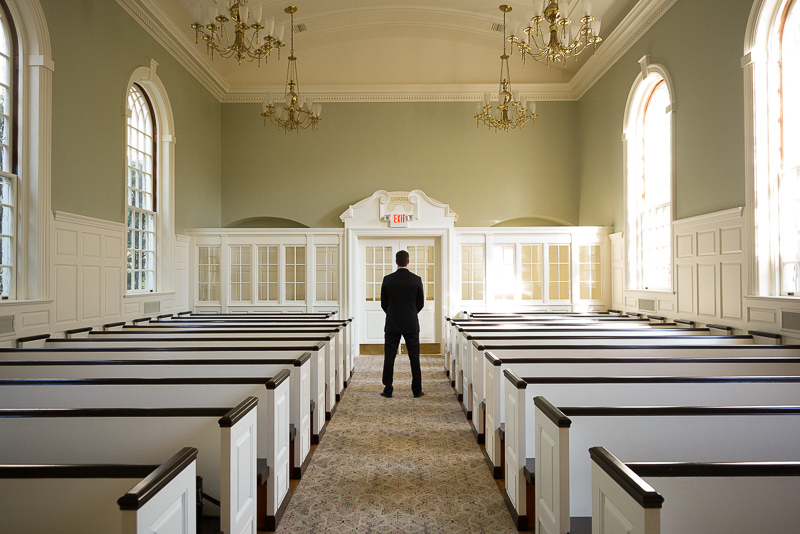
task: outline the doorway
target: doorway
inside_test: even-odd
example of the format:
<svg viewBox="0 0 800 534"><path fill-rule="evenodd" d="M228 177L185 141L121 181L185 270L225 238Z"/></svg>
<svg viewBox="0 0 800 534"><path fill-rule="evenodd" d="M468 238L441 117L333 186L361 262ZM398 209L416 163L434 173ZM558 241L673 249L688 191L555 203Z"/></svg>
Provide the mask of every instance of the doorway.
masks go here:
<svg viewBox="0 0 800 534"><path fill-rule="evenodd" d="M364 326L360 329L359 343L366 346L383 345L385 316L380 304L381 280L396 269L395 254L400 250L407 250L409 254L409 270L422 278L425 295L425 306L419 314L421 344L436 344L437 352L440 338L440 325L436 318L440 316L442 298L441 247L439 237L363 237L358 240L356 291L359 324Z"/></svg>

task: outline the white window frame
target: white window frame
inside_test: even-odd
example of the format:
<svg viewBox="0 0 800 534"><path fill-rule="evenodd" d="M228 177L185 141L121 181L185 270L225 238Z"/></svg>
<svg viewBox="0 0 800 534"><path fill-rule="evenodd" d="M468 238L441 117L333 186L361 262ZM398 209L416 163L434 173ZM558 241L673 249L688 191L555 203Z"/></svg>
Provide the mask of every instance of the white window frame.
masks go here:
<svg viewBox="0 0 800 534"><path fill-rule="evenodd" d="M0 165L0 180L8 182L8 192L0 203L0 209L6 214L7 232L0 233L0 237L8 246L7 254L4 254L6 261L0 264L0 270L9 272L7 277L0 271L0 278L4 279L0 287L0 295L6 299L14 299L16 294L15 287L18 274L16 270L17 246L17 236L19 223L17 205L17 188L18 177L14 172L16 165L17 149L17 141L14 135L14 127L17 113L15 88L17 87L17 73L15 69L15 53L18 46L6 16L2 16L4 9L0 14L0 27L5 35L5 39L9 49L9 55L3 54L3 60L8 61L7 71L8 80L0 80L5 89L9 99L5 104L3 114L7 136L7 143L0 142L0 151L5 147L8 161L8 169L3 169Z"/></svg>
<svg viewBox="0 0 800 534"><path fill-rule="evenodd" d="M778 34L784 11L791 0L755 0L745 35L742 63L744 78L745 140L748 248L752 252L748 257L748 293L752 295L778 297L796 301L799 295L789 295L784 292L781 278L779 178L782 171L780 152L780 132L778 124L780 109L776 84L780 84L780 73L776 67L780 48Z"/></svg>
<svg viewBox="0 0 800 534"><path fill-rule="evenodd" d="M141 87L149 98L153 108L157 139L156 157L156 181L158 205L158 214L156 218L156 261L155 286L152 291L127 291L127 283L122 283L126 296L146 295L172 291L176 286L173 267L175 260L174 201L175 129L171 104L165 87L157 74L158 63L151 58L146 66L136 68L129 76L123 99L126 117L122 124L126 131L124 137L127 151L127 100L131 87L135 83ZM127 184L127 168L125 179Z"/></svg>
<svg viewBox="0 0 800 534"><path fill-rule="evenodd" d="M485 302L487 298L486 289L487 262L486 245L482 243L463 243L459 245L461 274L459 294L461 302ZM464 248L470 248L470 262L465 262ZM479 262L474 261L476 249L480 249L481 261ZM474 298L464 298L464 287L465 283L469 289L469 295ZM476 280L476 271L479 266L482 273L480 280ZM482 298L475 298L477 288L480 288ZM465 272L467 275L466 280L464 276Z"/></svg>
<svg viewBox="0 0 800 534"><path fill-rule="evenodd" d="M650 63L650 56L644 56L639 61L641 70L634 83L629 94L623 123L624 191L625 222L626 288L632 290L673 291L675 272L673 246L674 240L676 165L676 123L675 116L676 104L674 87L668 72L662 65ZM632 181L638 179L640 174L636 172L641 156L641 152L636 145L639 140L637 125L645 110L648 98L653 89L662 79L670 95L670 105L666 111L670 114L671 162L669 191L671 196L669 209L670 217L670 280L669 287L661 288L645 288L642 282L643 278L642 272L644 268L640 254L641 231L639 223L641 215L636 201Z"/></svg>
<svg viewBox="0 0 800 534"><path fill-rule="evenodd" d="M314 244L314 266L315 270L314 285L314 302L319 303L338 303L340 291L340 264L341 254L338 244ZM331 256L328 254L332 254L336 260L336 264L330 263L327 261ZM325 260L323 263L318 262L320 251L323 255ZM320 287L325 291L319 292ZM320 280L320 275L324 276ZM306 268L308 273L308 264Z"/></svg>
<svg viewBox="0 0 800 534"><path fill-rule="evenodd" d="M8 298L20 301L45 301L51 297L50 248L52 216L51 205L51 140L52 108L51 104L53 64L48 27L39 0L5 0L8 11L7 16L13 20L16 32L15 49L19 68L17 82L18 89L13 111L17 118L17 135L14 141L17 148L15 206L15 247L17 251L24 250L26 254L14 255L14 293Z"/></svg>
<svg viewBox="0 0 800 534"><path fill-rule="evenodd" d="M158 129L152 103L149 96L142 86L134 83L129 90L128 105L133 92L140 94L144 100L142 107L149 116L149 120L152 124L150 131L142 131L139 124L130 124L133 113L129 106L127 110L125 191L126 201L126 256L132 257L132 264L128 265L126 271L126 287L128 293L149 293L154 291L157 286L158 238L158 181L157 168L158 160L157 141ZM133 150L152 160L149 168L133 168L130 154ZM131 204L131 196L135 197L151 195L151 209L139 204L139 200ZM131 172L137 172L143 176L143 184L141 188L131 185ZM138 147L137 140L131 138L140 134L149 138L150 147ZM146 261L146 268L137 261L140 257ZM131 288L131 284L136 285L136 281L145 287ZM151 218L153 222L152 227L145 221ZM148 244L142 245L146 238Z"/></svg>

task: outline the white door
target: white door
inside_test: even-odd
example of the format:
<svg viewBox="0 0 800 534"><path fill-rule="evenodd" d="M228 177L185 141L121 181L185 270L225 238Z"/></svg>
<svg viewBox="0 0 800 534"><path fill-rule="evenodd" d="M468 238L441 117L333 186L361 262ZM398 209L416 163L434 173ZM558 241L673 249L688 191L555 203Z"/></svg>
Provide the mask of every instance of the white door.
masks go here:
<svg viewBox="0 0 800 534"><path fill-rule="evenodd" d="M407 250L410 256L409 270L422 277L426 301L424 308L419 314L420 330L420 343L437 343L436 322L440 285L438 238L426 237L408 237L406 238L360 238L359 243L359 283L358 299L360 324L363 325L360 342L366 344L382 344L384 340L383 332L385 320L385 315L380 305L381 286L383 277L396 269L395 254L401 249Z"/></svg>

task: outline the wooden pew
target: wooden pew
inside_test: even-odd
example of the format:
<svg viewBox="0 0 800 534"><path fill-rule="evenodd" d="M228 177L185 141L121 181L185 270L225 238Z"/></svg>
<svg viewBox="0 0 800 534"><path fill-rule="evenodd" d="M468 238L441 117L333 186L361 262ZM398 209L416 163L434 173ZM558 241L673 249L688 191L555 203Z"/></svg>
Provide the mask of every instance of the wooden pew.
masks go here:
<svg viewBox="0 0 800 534"><path fill-rule="evenodd" d="M227 320L223 319L207 321L193 320L174 320L138 325L130 325L114 326L113 331L131 332L142 329L151 330L176 331L187 332L218 328L225 329L260 331L266 332L272 330L304 330L315 331L319 329L332 329L329 331L336 334L336 365L334 370L336 374L336 394L340 396L353 371L354 356L353 351L351 319L343 320L284 320L252 319L244 321Z"/></svg>
<svg viewBox="0 0 800 534"><path fill-rule="evenodd" d="M272 377L235 377L135 378L47 379L0 379L0 405L9 408L51 408L55 406L119 408L159 408L166 406L181 408L217 407L235 404L244 397L253 396L258 397L257 452L258 458L265 458L270 468L267 484L267 523L275 525L288 504L289 498L289 436L290 374L285 368Z"/></svg>
<svg viewBox="0 0 800 534"><path fill-rule="evenodd" d="M203 332L187 335L176 335L161 332L151 335L142 334L118 336L116 331L80 339L48 339L45 345L46 349L68 349L75 350L108 348L112 349L127 348L147 349L178 348L188 347L197 348L220 347L225 353L230 352L231 347L250 347L267 351L263 356L271 358L274 351L277 358L284 358L286 350L308 351L312 359L310 366L310 394L313 401L312 416L312 442L318 443L325 422L335 410L337 399L333 393L335 386L333 373L334 369L334 334L310 334L293 336L265 334L253 335L232 331L222 335L208 336ZM299 425L300 421L292 420ZM233 356L238 357L234 351Z"/></svg>
<svg viewBox="0 0 800 534"><path fill-rule="evenodd" d="M256 530L256 443L257 399L251 396L232 408L172 408L168 407L111 409L105 408L72 408L60 405L49 409L0 409L0 463L11 464L140 463L153 463L186 443L198 450L197 474L203 477L203 491L220 500L220 528L226 533Z"/></svg>
<svg viewBox="0 0 800 534"><path fill-rule="evenodd" d="M649 332L643 335L627 331L618 334L614 331L592 332L581 331L581 335L576 335L574 330L572 335L550 335L484 336L480 334L471 334L464 336L465 344L461 349L463 370L463 388L468 395L461 396L464 407L470 413L473 409L476 395L482 397L482 392L485 360L484 353L488 350L495 351L499 356L515 347L525 347L529 348L548 347L623 345L656 346L700 346L755 345L753 336L743 335L731 336L655 334Z"/></svg>
<svg viewBox="0 0 800 534"><path fill-rule="evenodd" d="M536 469L532 467L533 458L537 458L533 398L542 396L564 405L590 405L594 404L615 405L703 405L713 398L713 404L744 405L800 405L800 376L767 376L763 374L750 376L579 376L521 377L511 370L506 370L504 374L509 386L506 390L505 463L505 488L507 504L513 515L523 523L527 520L526 482L533 484L534 472L544 468L541 459Z"/></svg>
<svg viewBox="0 0 800 534"><path fill-rule="evenodd" d="M142 532L168 532L196 533L195 499L196 495L195 480L196 449L185 447L160 465L133 465L129 464L107 465L0 465L0 528L5 532L101 532L105 534L138 534ZM47 495L46 500L36 496Z"/></svg>
<svg viewBox="0 0 800 534"><path fill-rule="evenodd" d="M623 462L602 447L593 447L589 451L592 461L593 509L592 518L592 532L596 534L609 534L622 531L634 534L655 534L677 532L700 532L712 534L731 534L761 532L795 532L800 521L800 510L795 499L800 491L800 461L746 462Z"/></svg>
<svg viewBox="0 0 800 534"><path fill-rule="evenodd" d="M225 314L207 313L194 313L182 314L177 317L186 318L217 318L222 319L246 317L271 318L288 318L311 319L335 319L338 312L291 313L279 312L260 312L230 313Z"/></svg>
<svg viewBox="0 0 800 534"><path fill-rule="evenodd" d="M502 414L502 368L497 373L493 366L502 365L504 360L550 357L556 358L589 357L615 357L618 351L630 357L663 357L673 350L677 351L675 357L684 356L681 352L697 347L706 349L694 355L686 353L686 357L711 357L728 356L725 350L735 346L737 351L729 355L760 357L759 347L771 348L775 356L800 356L800 345L792 352L782 353L780 348L773 346L754 346L750 336L667 336L655 338L650 336L636 337L594 336L562 339L552 344L546 344L546 338L519 339L513 342L504 340L503 344L485 345L473 340L471 355L471 365L468 377L470 382L465 385L468 396L463 401L465 409L470 416L476 411L473 423L479 437L489 417L498 425L504 421ZM492 352L500 361L487 361L486 352Z"/></svg>
<svg viewBox="0 0 800 534"><path fill-rule="evenodd" d="M478 326L474 327L458 327L456 330L458 338L455 350L458 363L457 367L468 377L472 377L473 353L474 342L487 345L510 343L517 344L524 344L524 339L531 339L540 344L542 338L551 338L554 345L568 338L580 337L585 338L625 337L627 338L681 336L710 336L710 330L706 328L653 328L605 329L576 327L566 328L556 327L552 328L528 327L509 329ZM755 342L755 338L751 336L746 343ZM462 375L461 380L463 390L465 381ZM719 339L720 335L713 338Z"/></svg>
<svg viewBox="0 0 800 534"><path fill-rule="evenodd" d="M536 424L534 442L539 450L541 459L535 473L536 522L545 525L546 531L567 534L575 520L574 515L588 523L591 515L591 463L586 451L597 444L613 449L621 456L634 460L645 456L674 461L690 458L706 461L716 458L724 458L728 461L764 461L795 456L800 438L800 406L740 406L718 405L711 389L703 406L555 406L543 397L534 398Z"/></svg>
<svg viewBox="0 0 800 534"><path fill-rule="evenodd" d="M319 361L319 352L323 345L274 346L249 347L245 346L186 346L174 348L163 347L85 348L5 349L0 349L0 360L8 359L19 360L101 360L160 359L195 360L258 359L277 359L293 362L281 364L292 371L292 384L290 402L290 423L294 425L298 435L293 447L295 463L292 467L295 476L299 468L303 472L308 462L311 442L311 390L312 374L315 370L313 364ZM295 365L298 358L302 359L302 363ZM318 356L312 360L314 353Z"/></svg>
<svg viewBox="0 0 800 534"><path fill-rule="evenodd" d="M528 321L495 322L483 321L467 321L450 319L448 340L450 344L449 355L446 362L451 379L451 383L456 389L457 394L464 394L460 376L464 371L466 355L459 349L459 339L464 336L459 331L470 333L474 330L486 328L498 331L508 331L519 330L524 328L541 330L554 329L593 330L620 329L626 330L637 329L670 329L678 327L675 323L669 323L653 324L648 321L637 319L624 322L610 322L545 324Z"/></svg>

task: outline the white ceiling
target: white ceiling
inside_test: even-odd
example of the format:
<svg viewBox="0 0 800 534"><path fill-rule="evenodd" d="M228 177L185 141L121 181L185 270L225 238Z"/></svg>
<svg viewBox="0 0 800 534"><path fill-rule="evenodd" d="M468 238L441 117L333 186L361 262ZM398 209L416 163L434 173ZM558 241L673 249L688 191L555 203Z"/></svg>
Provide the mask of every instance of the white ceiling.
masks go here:
<svg viewBox="0 0 800 534"><path fill-rule="evenodd" d="M395 0L296 0L295 25L304 24L307 30L295 34L295 51L301 88L307 94L315 93L325 100L470 100L484 90L497 90L503 42L502 34L492 29L492 24L503 22L499 4L482 0L410 0L400 3ZM167 48L183 62L223 101L258 101L267 90L283 91L289 46L261 65L207 56L203 40L195 45L195 33L191 26L196 13L203 13L203 24L215 0L116 0L159 39L168 41ZM593 15L602 20L601 36L604 40L593 59L588 51L565 67L547 66L529 59L524 65L518 50L514 50L510 58L511 80L524 92L546 98L574 98L594 82L590 79L607 68L657 17L677 0L593 0ZM541 0L504 0L513 8L508 17L509 26L529 21L534 12L534 3L541 9ZM284 11L290 0L262 0L264 16L273 16L278 24L289 26L289 16ZM583 15L582 0L561 0L561 10L575 21ZM248 0L252 6L260 0ZM284 41L290 40L287 30Z"/></svg>

